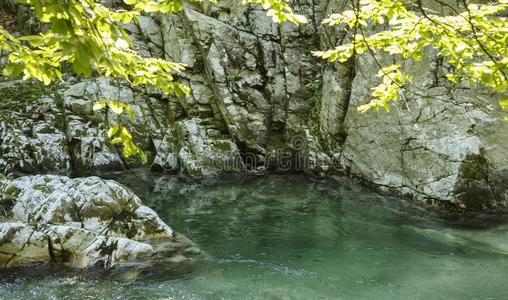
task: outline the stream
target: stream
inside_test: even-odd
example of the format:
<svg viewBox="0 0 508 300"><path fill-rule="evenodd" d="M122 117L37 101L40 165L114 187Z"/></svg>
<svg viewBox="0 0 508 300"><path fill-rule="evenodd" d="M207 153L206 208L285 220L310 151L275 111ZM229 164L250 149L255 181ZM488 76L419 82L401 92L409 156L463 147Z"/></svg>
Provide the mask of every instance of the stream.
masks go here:
<svg viewBox="0 0 508 300"><path fill-rule="evenodd" d="M480 222L480 226L460 226L455 222L437 217L427 211L415 207L408 201L380 195L346 180L334 178L318 179L295 175L233 176L223 179L210 179L198 183L170 177L149 178L146 174L120 174L112 177L132 189L174 229L197 243L210 257L188 270L169 272L151 269L131 277L92 276L93 270L80 271L46 267L17 270L0 273L0 299L469 299L506 299L508 295L508 225L504 222L508 217L495 215L496 222Z"/></svg>

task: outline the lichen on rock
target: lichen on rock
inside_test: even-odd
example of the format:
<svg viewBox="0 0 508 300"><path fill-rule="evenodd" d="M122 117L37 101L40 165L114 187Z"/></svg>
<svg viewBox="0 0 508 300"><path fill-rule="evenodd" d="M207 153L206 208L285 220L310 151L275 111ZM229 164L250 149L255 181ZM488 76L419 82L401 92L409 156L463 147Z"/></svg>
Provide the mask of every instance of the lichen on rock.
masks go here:
<svg viewBox="0 0 508 300"><path fill-rule="evenodd" d="M160 247L161 242L175 240L176 233L158 217L154 211L142 204L140 199L130 190L111 180L104 180L97 177L74 178L52 175L24 176L13 180L4 179L0 180L0 202L6 213L6 220L0 224L0 268L46 262L59 263L78 268L90 267L99 264L109 267L122 262L155 256L161 251L170 251ZM178 254L187 248L196 246L189 241L185 243L173 243L172 251Z"/></svg>

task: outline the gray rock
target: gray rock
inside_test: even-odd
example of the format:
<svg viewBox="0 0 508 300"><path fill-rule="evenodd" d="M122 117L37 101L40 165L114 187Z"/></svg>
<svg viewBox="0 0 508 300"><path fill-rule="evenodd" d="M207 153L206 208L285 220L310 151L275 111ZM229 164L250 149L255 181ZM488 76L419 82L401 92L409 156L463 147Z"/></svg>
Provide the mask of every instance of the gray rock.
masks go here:
<svg viewBox="0 0 508 300"><path fill-rule="evenodd" d="M114 181L91 177L72 179L64 176L38 175L22 177L14 180L1 179L0 184L0 202L7 214L5 222L0 223L0 268L47 262L61 263L76 268L85 268L100 264L109 267L123 262L148 258L162 251L166 253L171 250L160 245L171 245L172 249L179 258L187 248L195 249L197 246L183 238L176 238L177 234L159 218L155 212L142 204L139 198L129 190ZM183 256L189 259L193 255Z"/></svg>
<svg viewBox="0 0 508 300"><path fill-rule="evenodd" d="M157 46L161 47L163 46L162 35L160 28L154 20L154 19L148 16L139 16L138 19L139 26L141 34L150 42L156 45Z"/></svg>
<svg viewBox="0 0 508 300"><path fill-rule="evenodd" d="M415 77L415 84L409 87L410 92L405 91L405 99L393 104L390 113L385 111L360 113L355 108L369 101L370 88L378 81L374 75L375 65L368 57L357 58L356 70L357 76L353 79L351 96L347 99L349 107L342 124L347 138L334 146L336 151L341 153L341 165L351 174L385 189L420 200L438 204L447 202L460 209L498 209L507 205L507 185L500 183L499 178L506 177L508 166L508 153L499 149L508 147L508 124L502 120L502 112L497 108L496 97L479 90L474 90L470 88L454 90L446 86L432 86L426 78L432 77L429 61L424 61L411 67L410 71ZM336 127L328 125L330 119L341 120L332 115L336 112L343 113L342 100L327 91L342 84L332 79L335 73L325 73L322 103L324 125L322 129L328 137L339 136ZM333 140L328 143L333 146Z"/></svg>
<svg viewBox="0 0 508 300"><path fill-rule="evenodd" d="M182 161L184 170L189 173L199 177L203 176L207 177L224 173L233 172L244 169L243 162L236 144L229 140L218 139L210 137L204 128L193 119L178 123L180 131L180 135L185 137L186 142L179 152L180 161Z"/></svg>
<svg viewBox="0 0 508 300"><path fill-rule="evenodd" d="M14 171L27 173L50 172L65 174L69 173L71 169L70 157L68 149L68 143L65 133L59 128L54 125L56 120L48 116L43 119L38 120L28 119L24 115L17 113L10 113L9 115L1 114L0 125L0 172L7 174Z"/></svg>

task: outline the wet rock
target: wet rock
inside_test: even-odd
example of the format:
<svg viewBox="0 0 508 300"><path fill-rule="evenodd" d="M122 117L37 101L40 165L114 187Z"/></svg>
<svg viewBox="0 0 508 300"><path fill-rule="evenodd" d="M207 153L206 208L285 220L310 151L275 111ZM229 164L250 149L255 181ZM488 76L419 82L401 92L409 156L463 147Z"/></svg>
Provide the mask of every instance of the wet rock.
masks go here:
<svg viewBox="0 0 508 300"><path fill-rule="evenodd" d="M0 132L2 132L0 150L0 170L6 174L12 171L19 171L27 173L32 173L49 171L57 169L57 173L67 174L70 170L70 159L69 154L66 150L67 142L64 133L60 131L48 122L35 122L27 120L17 128L5 122L0 122Z"/></svg>
<svg viewBox="0 0 508 300"><path fill-rule="evenodd" d="M0 203L6 212L6 221L0 224L0 267L9 267L46 262L59 263L72 267L81 268L99 265L109 267L122 262L156 257L159 252L174 252L175 257L183 255L187 259L196 256L194 251L183 253L187 248L196 249L196 245L183 238L175 239L176 233L158 217L154 211L142 204L139 198L128 189L111 180L103 180L97 177L77 178L73 179L62 176L39 175L22 177L14 180L2 179L0 183Z"/></svg>
<svg viewBox="0 0 508 300"><path fill-rule="evenodd" d="M154 139L153 142L157 154L156 155L151 166L151 170L158 172L165 171L171 173L176 173L179 168L178 156L174 153L175 145L173 144L174 140L171 139L172 132L169 130L163 135L162 139Z"/></svg>

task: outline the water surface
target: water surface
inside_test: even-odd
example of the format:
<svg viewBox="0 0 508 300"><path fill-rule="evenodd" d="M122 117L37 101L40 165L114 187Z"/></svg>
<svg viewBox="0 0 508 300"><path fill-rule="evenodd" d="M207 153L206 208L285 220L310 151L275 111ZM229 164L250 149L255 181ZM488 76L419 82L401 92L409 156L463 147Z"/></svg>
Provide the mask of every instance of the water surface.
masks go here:
<svg viewBox="0 0 508 300"><path fill-rule="evenodd" d="M153 180L135 175L116 178L132 188L171 226L199 244L210 256L209 261L199 264L190 272L169 272L158 270L148 270L134 278L122 279L105 276L91 276L90 272L53 269L36 272L11 272L0 275L0 299L277 299L508 299L508 226L502 224L481 229L461 228L434 217L401 200L382 196L343 180L333 179L314 179L298 176L235 177L224 180L210 180L199 183L182 181L172 177L163 177Z"/></svg>

